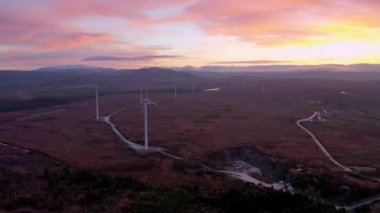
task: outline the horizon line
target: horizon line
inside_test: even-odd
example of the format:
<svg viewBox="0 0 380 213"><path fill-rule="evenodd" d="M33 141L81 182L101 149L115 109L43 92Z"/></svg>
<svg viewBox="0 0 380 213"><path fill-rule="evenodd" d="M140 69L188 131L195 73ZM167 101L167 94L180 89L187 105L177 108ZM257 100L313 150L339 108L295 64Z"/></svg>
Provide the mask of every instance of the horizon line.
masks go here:
<svg viewBox="0 0 380 213"><path fill-rule="evenodd" d="M0 69L0 71L35 71L40 69L49 68L56 68L66 66L80 66L84 67L93 68L121 70L136 70L149 68L172 69L183 69L187 68L196 69L200 69L210 67L219 67L219 68L223 67L228 68L261 67L283 67L287 66L300 67L325 66L348 66L361 65L380 66L380 63L357 63L343 64L335 63L313 64L248 64L236 65L240 63L233 63L224 65L220 65L212 63L207 65L197 66L190 65L178 66L145 66L134 68L123 67L123 68L106 67L100 66L96 66L84 64L65 64L53 65L49 65L38 67L31 69L11 69L13 68ZM71 67L66 69L72 69Z"/></svg>

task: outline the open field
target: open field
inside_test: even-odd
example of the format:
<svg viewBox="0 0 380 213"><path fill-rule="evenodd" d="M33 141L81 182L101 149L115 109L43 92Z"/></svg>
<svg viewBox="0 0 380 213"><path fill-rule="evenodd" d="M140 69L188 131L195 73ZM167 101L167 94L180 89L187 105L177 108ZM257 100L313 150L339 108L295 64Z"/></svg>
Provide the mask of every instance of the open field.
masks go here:
<svg viewBox="0 0 380 213"><path fill-rule="evenodd" d="M324 121L305 124L321 141L332 155L343 164L367 175L379 177L380 161L378 154L380 147L379 142L380 136L376 131L380 125L380 103L377 99L380 89L376 82L355 82L331 80L321 80L241 78L226 78L191 81L182 81L178 83L178 94L175 100L172 82L147 83L149 97L160 106L149 106L150 145L165 148L168 153L185 158L185 162L173 160L157 153L136 152L120 141L105 122L95 120L95 101L88 92L74 93L75 88L61 93L61 97L67 97L71 93L79 99L63 105L44 106L22 110L12 110L0 114L0 127L1 141L40 152L74 167L136 178L146 183L162 184L170 187L187 186L199 186L205 189L214 189L224 185L233 186L238 183L232 179L213 174L205 174L202 164L218 170L230 167L241 161L259 169L260 173L255 177L271 182L283 179L302 187L301 181L309 185L309 177L293 177L289 171L300 169L321 178L320 181L329 181L330 187L350 186L355 192L348 201L359 199L376 192L378 184L344 174L325 157L311 140L295 123L299 119L308 117L315 111L327 110L330 116ZM123 89L105 88L100 98L101 117L122 109L127 109L112 117L112 121L126 138L143 145L143 114L141 110L139 84L132 84ZM218 87L220 90L204 91ZM326 199L337 200L330 195ZM193 84L195 88L194 94L191 90ZM50 97L59 98L50 93Z"/></svg>
<svg viewBox="0 0 380 213"><path fill-rule="evenodd" d="M297 119L309 116L315 111L325 109L333 114L327 122L308 124L342 163L346 165L380 168L380 162L377 155L380 147L377 143L380 135L376 134L379 125L378 118L380 114L376 110L380 104L377 98L376 86L364 88L358 83L316 80L267 80L263 94L261 81L246 81L243 86L240 81L227 80L197 84L197 90L193 95L189 90L189 85L180 85L178 99L173 99L173 90L156 90L148 91L151 99L158 102L161 108L150 107L150 130L151 145L164 147L177 155L192 159L206 159L209 154L225 149L237 147L252 147L265 154L288 160L294 160L314 166L334 169L305 134L294 124ZM105 124L94 120L94 100L89 100L61 106L6 113L0 115L2 137L5 142L13 143L45 152L79 166L104 168L121 162L128 149L120 150L123 144L119 144L110 129ZM131 141L143 142L143 116L139 102L139 91L135 92L101 96L101 114L106 115L126 107L130 108L115 117L114 122ZM220 87L221 91L205 92L202 89ZM344 95L339 93L347 87L352 93ZM350 108L343 108L349 104Z"/></svg>

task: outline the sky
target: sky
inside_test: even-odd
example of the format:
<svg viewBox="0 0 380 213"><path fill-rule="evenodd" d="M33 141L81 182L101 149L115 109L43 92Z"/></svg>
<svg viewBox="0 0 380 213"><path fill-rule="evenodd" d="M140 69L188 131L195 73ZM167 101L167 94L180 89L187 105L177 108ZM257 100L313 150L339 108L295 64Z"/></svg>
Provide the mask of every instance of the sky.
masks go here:
<svg viewBox="0 0 380 213"><path fill-rule="evenodd" d="M135 68L151 66L171 67L188 66L235 66L289 64L303 65L316 64L333 64L380 63L380 0L137 0L0 0L0 69L32 69L45 66L72 64L79 64L118 68Z"/></svg>

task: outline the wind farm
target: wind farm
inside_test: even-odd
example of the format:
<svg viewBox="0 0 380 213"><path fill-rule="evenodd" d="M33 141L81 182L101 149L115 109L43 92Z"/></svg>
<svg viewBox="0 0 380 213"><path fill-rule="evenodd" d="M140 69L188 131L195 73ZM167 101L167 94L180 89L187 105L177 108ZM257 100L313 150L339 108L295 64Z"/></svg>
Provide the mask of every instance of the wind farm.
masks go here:
<svg viewBox="0 0 380 213"><path fill-rule="evenodd" d="M361 123L371 122L371 116L376 116L377 111L362 111L361 105L363 97L375 105L367 105L368 109L376 110L377 84L368 84L368 81L283 79L274 76L268 77L245 76L245 86L241 88L241 81L228 75L224 78L206 79L191 73L195 78L177 85L177 98L173 94L173 85L170 78L166 84L159 81L140 83L122 83L125 87L101 85L95 88L95 98L85 86L65 86L65 89L52 88L52 96L65 97L64 93L82 95L70 103L5 112L1 114L3 144L7 147L18 147L32 153L42 153L65 164L78 166L88 171L97 171L134 178L147 183L162 184L169 187L189 186L206 187L212 185L217 188L227 184L232 186L246 183L262 190L274 189L292 194L302 194L305 186L314 187L316 183L307 179L311 177L320 181L329 179L324 187L315 188L316 192L331 189L338 190L343 185L355 191L347 199L346 203L336 202L337 197L318 197L318 199L326 199L338 209L357 209L370 205L369 200L374 202L379 178L377 170L380 166L377 161L376 134L363 141L356 138L341 138L340 134L345 134L346 130L359 132L363 130L351 125L350 120L345 120L344 116L350 113L350 119L359 118ZM373 124L367 132L376 132L377 126ZM353 197L363 198L362 205L353 202L361 200ZM322 131L333 126L334 132ZM345 94L341 93L343 87L351 93ZM161 107L149 107L155 105L157 100ZM266 88L264 94L262 90L264 80ZM172 71L181 77L182 72ZM358 112L367 114L369 120ZM98 95L101 86L102 96Z"/></svg>
<svg viewBox="0 0 380 213"><path fill-rule="evenodd" d="M255 1L199 0L128 0L90 1L0 0L0 212L61 212L204 213L227 213L246 212L271 213L380 213L380 37L380 4L374 0L314 0L259 0Z"/></svg>

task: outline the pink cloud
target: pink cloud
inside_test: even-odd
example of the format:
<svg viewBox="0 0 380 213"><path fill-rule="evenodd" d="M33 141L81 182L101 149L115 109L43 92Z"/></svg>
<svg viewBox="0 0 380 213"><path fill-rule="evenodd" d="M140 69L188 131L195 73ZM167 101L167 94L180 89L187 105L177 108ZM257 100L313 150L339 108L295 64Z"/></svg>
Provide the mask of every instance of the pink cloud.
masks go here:
<svg viewBox="0 0 380 213"><path fill-rule="evenodd" d="M219 35L229 35L238 37L245 41L257 43L258 45L271 46L284 44L306 40L310 37L321 36L328 36L328 32L321 31L316 27L322 24L326 24L336 22L356 21L371 25L373 27L380 27L380 5L379 1L373 0L358 1L352 0L341 1L337 0L289 0L285 1L269 0L258 0L256 1L244 0L231 1L227 0L204 0L199 1L187 8L186 12L180 16L171 18L166 20L168 22L194 22L198 24L205 33Z"/></svg>
<svg viewBox="0 0 380 213"><path fill-rule="evenodd" d="M137 1L115 0L74 0L54 1L29 0L27 1L0 1L0 54L13 63L29 63L33 60L42 63L44 59L53 62L76 60L92 56L94 51L99 55L124 55L128 57L136 55L167 55L167 51L177 47L156 48L161 45L159 40L154 43L157 47L150 47L144 43L152 44L150 39L157 33L153 28L158 26L179 25L186 23L190 23L207 35L222 35L233 36L249 43L253 43L263 46L273 46L296 43L307 40L311 37L328 36L330 32L320 30L315 26L337 22L359 22L370 28L380 28L380 1L376 0L282 0L234 0L141 0ZM78 19L96 17L114 17L120 20L125 20L125 25L118 29L107 31L92 31L91 29L73 25ZM146 12L152 9L165 8L181 4L181 11L167 16L149 16ZM1 48L2 44L14 48L14 50L5 52ZM142 36L130 36L138 31ZM20 46L23 47L23 52L17 51ZM166 35L167 31L158 32ZM99 24L94 21L94 25ZM182 38L173 38L178 40Z"/></svg>

